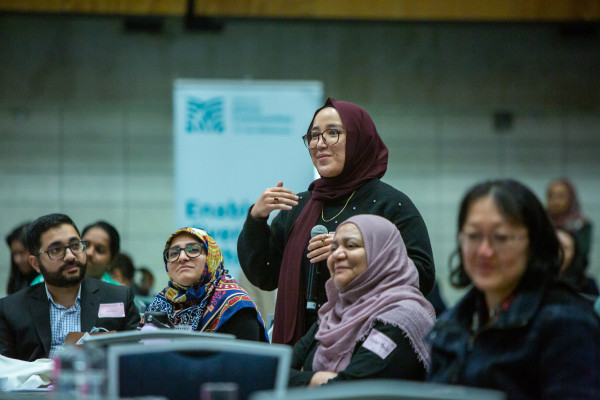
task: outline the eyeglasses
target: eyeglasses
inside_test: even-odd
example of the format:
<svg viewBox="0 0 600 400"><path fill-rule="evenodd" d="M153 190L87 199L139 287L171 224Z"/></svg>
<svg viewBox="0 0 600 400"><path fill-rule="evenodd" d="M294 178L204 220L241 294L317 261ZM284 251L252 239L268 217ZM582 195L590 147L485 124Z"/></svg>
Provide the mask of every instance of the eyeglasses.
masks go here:
<svg viewBox="0 0 600 400"><path fill-rule="evenodd" d="M303 136L303 141L306 147L310 149L316 148L320 138L322 138L323 143L326 144L332 145L336 144L339 140L340 135L346 132L342 129L337 128L333 129L327 129L321 133L315 132L310 132Z"/></svg>
<svg viewBox="0 0 600 400"><path fill-rule="evenodd" d="M73 254L76 255L84 253L88 244L88 241L78 241L80 242L75 242L68 244L70 245L62 246L50 247L45 251L39 252L38 255L43 255L41 254L47 253L49 258L52 260L56 260L64 258L66 254L66 248L70 249Z"/></svg>
<svg viewBox="0 0 600 400"><path fill-rule="evenodd" d="M475 251L480 247L484 239L486 239L491 247L497 252L502 252L512 247L517 241L527 237L525 234L515 234L511 235L507 234L494 233L485 235L478 232L465 232L461 231L458 235L458 239L464 251Z"/></svg>
<svg viewBox="0 0 600 400"><path fill-rule="evenodd" d="M199 243L195 243L193 244L189 244L182 248L175 246L168 249L164 251L163 255L165 261L170 262L174 262L178 260L180 256L181 251L183 250L189 258L196 258L200 256L204 251L204 245Z"/></svg>

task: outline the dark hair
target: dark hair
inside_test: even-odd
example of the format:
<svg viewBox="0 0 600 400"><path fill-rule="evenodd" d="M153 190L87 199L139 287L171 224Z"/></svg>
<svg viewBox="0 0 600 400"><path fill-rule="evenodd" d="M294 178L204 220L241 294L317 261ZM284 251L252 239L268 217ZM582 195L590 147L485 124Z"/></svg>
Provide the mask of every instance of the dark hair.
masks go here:
<svg viewBox="0 0 600 400"><path fill-rule="evenodd" d="M461 232L471 205L480 198L488 196L492 198L500 213L511 224L523 225L528 230L529 246L529 257L527 269L532 272L558 276L561 263L560 245L553 226L549 219L543 206L534 193L520 182L509 179L482 182L472 187L466 194L461 203L459 211L457 231ZM465 271L459 245L451 258L450 275L450 282L456 287L467 287L471 282ZM458 255L459 263L453 266L452 262Z"/></svg>
<svg viewBox="0 0 600 400"><path fill-rule="evenodd" d="M70 217L64 214L54 213L40 217L31 223L28 228L26 238L26 245L31 255L37 255L40 249L41 244L40 241L41 235L50 229L66 224L73 226L79 236L79 231L77 227Z"/></svg>
<svg viewBox="0 0 600 400"><path fill-rule="evenodd" d="M110 242L109 247L111 254L111 261L115 260L120 250L120 237L118 232L114 226L104 221L101 220L96 222L85 227L82 232L82 237L85 236L86 232L93 228L99 228L103 230L108 234Z"/></svg>
<svg viewBox="0 0 600 400"><path fill-rule="evenodd" d="M23 274L16 263L14 261L13 255L11 249L10 262L11 266L9 278L7 286L7 294L12 294L18 290L24 281L30 282L38 273L34 271L31 275L30 279ZM6 237L6 242L9 248L10 248L13 242L17 241L21 242L27 249L26 236L29 222L16 226Z"/></svg>
<svg viewBox="0 0 600 400"><path fill-rule="evenodd" d="M111 270L117 269L121 271L124 278L125 278L133 283L135 268L132 259L126 254L122 253L118 253L111 265Z"/></svg>
<svg viewBox="0 0 600 400"><path fill-rule="evenodd" d="M26 245L26 239L27 229L30 223L28 222L15 227L6 237L6 242L9 247L16 240L20 241L21 242L25 245Z"/></svg>

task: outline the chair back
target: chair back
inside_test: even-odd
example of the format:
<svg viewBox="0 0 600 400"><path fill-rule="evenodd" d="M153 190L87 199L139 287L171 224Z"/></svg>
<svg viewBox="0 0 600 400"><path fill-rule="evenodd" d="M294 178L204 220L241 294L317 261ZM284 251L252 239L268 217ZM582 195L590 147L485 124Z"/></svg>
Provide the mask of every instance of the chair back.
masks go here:
<svg viewBox="0 0 600 400"><path fill-rule="evenodd" d="M162 396L169 399L199 399L201 384L211 382L233 382L239 386L239 400L247 400L252 393L262 390L270 390L276 393L284 393L287 384L291 360L291 348L288 346L241 340L202 338L202 340L180 340L169 342L152 342L148 344L127 344L110 346L107 351L108 395L116 398L150 396Z"/></svg>
<svg viewBox="0 0 600 400"><path fill-rule="evenodd" d="M228 334L178 330L174 329L158 329L154 330L138 330L115 332L92 335L83 342L84 347L105 347L117 344L137 343L146 341L163 340L173 340L205 338L235 339L234 335Z"/></svg>

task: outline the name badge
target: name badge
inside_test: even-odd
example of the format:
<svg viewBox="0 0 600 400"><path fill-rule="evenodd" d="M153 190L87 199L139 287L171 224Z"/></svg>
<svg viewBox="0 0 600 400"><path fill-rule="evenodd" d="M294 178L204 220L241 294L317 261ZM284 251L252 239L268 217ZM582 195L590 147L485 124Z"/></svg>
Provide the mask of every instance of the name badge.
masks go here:
<svg viewBox="0 0 600 400"><path fill-rule="evenodd" d="M121 303L106 303L100 304L98 314L98 318L116 318L125 317L124 303L120 302Z"/></svg>
<svg viewBox="0 0 600 400"><path fill-rule="evenodd" d="M397 346L389 337L382 333L374 329L373 329L366 340L364 342L362 346L363 347L371 351L377 355L382 359L385 359Z"/></svg>

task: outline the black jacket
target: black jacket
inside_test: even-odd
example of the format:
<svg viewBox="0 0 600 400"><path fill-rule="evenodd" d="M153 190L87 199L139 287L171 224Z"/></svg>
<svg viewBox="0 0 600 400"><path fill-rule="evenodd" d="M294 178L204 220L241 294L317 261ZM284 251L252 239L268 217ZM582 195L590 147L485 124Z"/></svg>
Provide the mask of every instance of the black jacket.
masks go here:
<svg viewBox="0 0 600 400"><path fill-rule="evenodd" d="M28 287L7 297L0 299L0 354L12 358L30 361L48 357L50 349L51 335L49 303L44 283ZM101 327L110 330L120 331L136 329L140 319L139 313L133 302L133 293L131 289L126 287L107 283L91 278L83 278L81 290L81 332L88 332L94 327ZM98 318L99 306L103 303L124 303L125 317L119 318Z"/></svg>
<svg viewBox="0 0 600 400"><path fill-rule="evenodd" d="M516 295L505 312L489 325L473 330L475 314L483 321L483 295L474 288L453 308L442 314L428 337L432 347L432 364L428 379L435 382L448 383L494 389L505 391L509 399L600 399L600 322L589 302L562 283L529 273L524 276Z"/></svg>

